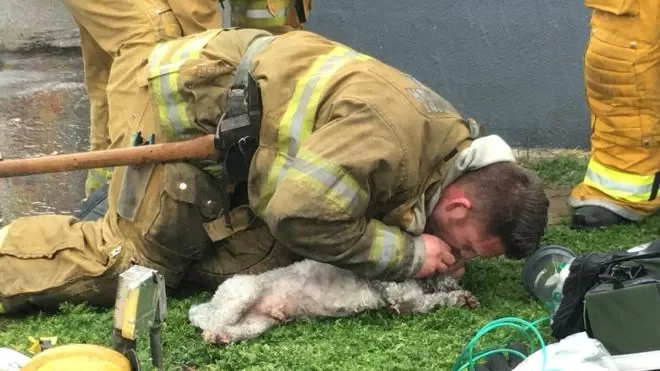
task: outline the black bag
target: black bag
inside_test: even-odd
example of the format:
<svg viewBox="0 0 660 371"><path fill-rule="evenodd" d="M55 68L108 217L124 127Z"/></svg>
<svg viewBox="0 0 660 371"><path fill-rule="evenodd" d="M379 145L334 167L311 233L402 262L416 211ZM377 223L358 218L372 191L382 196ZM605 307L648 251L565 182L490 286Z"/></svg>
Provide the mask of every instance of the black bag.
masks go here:
<svg viewBox="0 0 660 371"><path fill-rule="evenodd" d="M571 265L562 292L563 298L552 319L552 336L559 340L576 333L586 331L588 335L601 341L612 354L619 354L644 351L654 349L660 349L660 331L652 332L649 327L658 328L646 323L646 335L638 334L638 330L645 324L640 322L646 320L656 322L660 319L660 246L660 239L651 243L643 252L629 252L622 250L606 253L593 253L577 257ZM631 321L639 325L630 325Z"/></svg>

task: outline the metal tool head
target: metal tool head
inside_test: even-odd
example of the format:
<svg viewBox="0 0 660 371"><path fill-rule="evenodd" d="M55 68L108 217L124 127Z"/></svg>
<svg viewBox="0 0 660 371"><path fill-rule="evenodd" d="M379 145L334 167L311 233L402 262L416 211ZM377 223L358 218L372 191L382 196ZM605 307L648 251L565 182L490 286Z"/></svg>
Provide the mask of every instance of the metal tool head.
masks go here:
<svg viewBox="0 0 660 371"><path fill-rule="evenodd" d="M121 274L119 280L113 318L114 334L113 340L115 349L126 355L135 354L135 347L139 336L145 332L149 334L151 350L154 366L162 368L162 344L160 340L160 327L166 316L166 297L164 277L156 271L139 265L135 265Z"/></svg>

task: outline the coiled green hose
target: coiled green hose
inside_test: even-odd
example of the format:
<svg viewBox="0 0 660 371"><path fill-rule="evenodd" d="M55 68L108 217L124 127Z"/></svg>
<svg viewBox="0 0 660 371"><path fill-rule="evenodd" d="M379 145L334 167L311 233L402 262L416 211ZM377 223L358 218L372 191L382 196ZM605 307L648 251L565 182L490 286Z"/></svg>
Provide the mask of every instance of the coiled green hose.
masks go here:
<svg viewBox="0 0 660 371"><path fill-rule="evenodd" d="M550 319L546 317L533 322L514 317L505 317L493 321L482 327L467 345L453 366L451 371L462 371L467 369L474 371L478 361L491 355L499 353L504 354L512 354L523 359L528 357L515 350L506 348L506 346L502 346L491 349L475 352L474 348L479 340L489 332L499 328L507 327L511 327L515 329L526 339L532 354L541 349L543 357L542 360L542 365L539 371L555 371L546 369L547 360L546 345L541 334L536 326L540 323ZM537 347L532 336L534 335L539 345ZM509 345L510 338L504 343Z"/></svg>

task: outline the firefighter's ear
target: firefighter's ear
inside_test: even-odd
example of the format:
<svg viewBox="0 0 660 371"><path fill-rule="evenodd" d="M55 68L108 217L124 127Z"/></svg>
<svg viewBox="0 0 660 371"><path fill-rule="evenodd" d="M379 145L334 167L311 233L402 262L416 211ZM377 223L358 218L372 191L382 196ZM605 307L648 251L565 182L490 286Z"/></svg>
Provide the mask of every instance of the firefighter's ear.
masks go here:
<svg viewBox="0 0 660 371"><path fill-rule="evenodd" d="M468 195L463 189L462 187L456 184L450 184L443 192L441 199L443 209L444 212L463 213L469 211L473 206L472 201Z"/></svg>
<svg viewBox="0 0 660 371"><path fill-rule="evenodd" d="M466 220L472 207L472 202L465 196L458 196L453 198L449 199L445 205L445 211L450 219L457 221L462 220Z"/></svg>

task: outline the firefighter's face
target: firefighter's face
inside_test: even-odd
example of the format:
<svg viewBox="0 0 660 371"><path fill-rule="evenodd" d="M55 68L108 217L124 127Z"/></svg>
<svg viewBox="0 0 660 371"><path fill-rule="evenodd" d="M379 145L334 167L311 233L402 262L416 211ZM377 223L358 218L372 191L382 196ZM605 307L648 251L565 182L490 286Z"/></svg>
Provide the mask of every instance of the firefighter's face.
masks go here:
<svg viewBox="0 0 660 371"><path fill-rule="evenodd" d="M435 208L429 220L428 227L429 232L440 238L450 246L459 260L467 260L477 257L495 257L504 254L504 249L499 238L486 235L485 228L480 221L473 217L471 211L472 204L467 196L459 189L450 186L445 191Z"/></svg>

